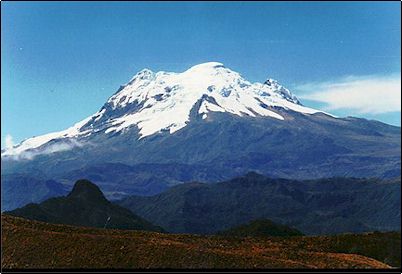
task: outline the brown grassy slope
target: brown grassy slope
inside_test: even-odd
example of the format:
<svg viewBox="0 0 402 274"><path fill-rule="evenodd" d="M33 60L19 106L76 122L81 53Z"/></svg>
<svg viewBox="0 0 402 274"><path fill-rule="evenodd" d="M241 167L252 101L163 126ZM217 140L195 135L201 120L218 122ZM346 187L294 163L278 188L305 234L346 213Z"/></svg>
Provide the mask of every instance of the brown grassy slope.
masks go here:
<svg viewBox="0 0 402 274"><path fill-rule="evenodd" d="M401 267L401 232L369 232L371 233L353 234L346 234L327 236L298 237L295 239L290 239L286 240L286 243L296 249L305 249L341 253L357 254L369 257L378 260L394 267Z"/></svg>
<svg viewBox="0 0 402 274"><path fill-rule="evenodd" d="M302 249L288 243L286 239L278 238L227 238L215 236L178 235L136 231L110 230L87 228L50 224L2 215L2 268L9 268L389 268L389 266L376 260L359 255L321 252L306 245ZM290 240L295 241L296 236Z"/></svg>

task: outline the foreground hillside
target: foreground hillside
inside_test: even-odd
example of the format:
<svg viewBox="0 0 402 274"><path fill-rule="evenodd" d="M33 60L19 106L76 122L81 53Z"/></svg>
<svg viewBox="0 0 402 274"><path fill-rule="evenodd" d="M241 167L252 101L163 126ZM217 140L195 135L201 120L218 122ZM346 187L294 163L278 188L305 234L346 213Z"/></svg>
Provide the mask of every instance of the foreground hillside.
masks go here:
<svg viewBox="0 0 402 274"><path fill-rule="evenodd" d="M254 237L275 236L285 237L296 236L303 236L303 233L302 233L296 229L283 225L275 223L270 220L266 219L260 219L258 220L254 220L246 224L231 228L227 230L218 232L217 235L227 236L244 237Z"/></svg>
<svg viewBox="0 0 402 274"><path fill-rule="evenodd" d="M333 245L340 240L332 237L250 238L164 234L152 232L113 230L109 230L43 223L10 216L2 215L2 267L7 269L16 268L390 268L388 264L358 254L343 254L350 252L368 252L370 245L392 252L400 248L400 234L388 234L396 241L386 241L382 244L378 244L377 234L355 235L353 240L360 248L355 249L351 246Z"/></svg>

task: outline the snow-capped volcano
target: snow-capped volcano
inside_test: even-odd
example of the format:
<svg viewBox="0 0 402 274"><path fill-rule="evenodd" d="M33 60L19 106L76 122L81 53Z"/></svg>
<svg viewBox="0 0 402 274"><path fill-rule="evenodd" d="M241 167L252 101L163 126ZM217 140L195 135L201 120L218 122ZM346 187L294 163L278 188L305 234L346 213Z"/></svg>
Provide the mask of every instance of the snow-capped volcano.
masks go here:
<svg viewBox="0 0 402 274"><path fill-rule="evenodd" d="M13 148L3 151L1 156L16 155L27 150L39 147L52 140L68 138L72 140L81 136L87 136L95 132L102 132L106 134L121 132L134 125L139 129L139 139L146 137L163 130L173 133L185 127L190 122L190 113L197 107L196 112L203 119L207 119L210 112L225 112L240 116L265 116L280 120L286 120L281 114L275 111L275 107L307 114L311 114L319 111L303 106L290 91L279 84L274 79L269 79L263 83L252 83L246 80L238 73L226 68L223 64L216 62L209 62L194 66L181 73L176 73L160 71L155 73L148 69L141 70L125 85L109 98L105 105L96 113L66 130L27 139Z"/></svg>
<svg viewBox="0 0 402 274"><path fill-rule="evenodd" d="M400 128L373 121L351 117L340 118L303 106L291 92L271 78L261 83L252 83L220 63L211 62L194 66L181 73L156 72L146 69L139 72L126 84L118 89L97 112L65 130L27 139L19 144L2 152L2 175L10 176L2 180L2 189L15 191L4 205L9 208L21 202L21 189L32 182L43 183L47 193L61 193L61 187L73 183L76 179L86 178L98 183L109 197L120 198L126 195L155 195L177 184L194 181L216 182L255 171L271 177L299 179L309 179L341 176L393 178L400 175ZM23 201L32 201L32 195L41 199L46 195L28 191ZM45 180L56 180L59 186L54 187Z"/></svg>

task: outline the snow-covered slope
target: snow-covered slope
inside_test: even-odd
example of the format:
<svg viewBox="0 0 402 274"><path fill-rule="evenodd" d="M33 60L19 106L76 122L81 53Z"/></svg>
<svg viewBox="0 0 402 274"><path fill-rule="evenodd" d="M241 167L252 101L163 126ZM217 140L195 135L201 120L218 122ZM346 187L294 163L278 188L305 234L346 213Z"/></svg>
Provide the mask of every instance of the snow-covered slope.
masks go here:
<svg viewBox="0 0 402 274"><path fill-rule="evenodd" d="M95 132L102 132L106 134L122 132L135 124L139 130L139 139L149 136L162 130L169 131L171 134L186 126L190 120L190 113L199 102L198 113L203 119L207 119L210 112L226 112L240 116L265 116L280 120L287 120L275 110L277 107L306 114L312 114L320 111L303 106L293 94L271 78L263 83L251 83L243 78L240 74L227 68L222 63L210 62L194 66L182 73L160 72L155 73L147 69L140 71L124 86L109 99L100 111L69 128L65 130L27 139L18 145L2 152L2 156L8 156L17 155L27 150L37 148L52 140L61 139L75 140L82 136L87 136Z"/></svg>

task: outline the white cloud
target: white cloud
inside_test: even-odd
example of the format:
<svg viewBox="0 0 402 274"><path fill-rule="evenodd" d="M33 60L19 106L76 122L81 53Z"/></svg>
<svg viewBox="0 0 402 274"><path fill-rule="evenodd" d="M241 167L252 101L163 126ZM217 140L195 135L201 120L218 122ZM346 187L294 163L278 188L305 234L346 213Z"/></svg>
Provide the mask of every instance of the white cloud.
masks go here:
<svg viewBox="0 0 402 274"><path fill-rule="evenodd" d="M296 87L301 95L300 98L321 102L326 104L325 109L329 111L341 109L350 109L360 114L364 114L368 113L375 114L401 111L401 80L400 75L394 75L384 76L372 75L370 76L361 76L357 77L353 76L343 78L336 81L328 82L320 82L306 84Z"/></svg>
<svg viewBox="0 0 402 274"><path fill-rule="evenodd" d="M38 155L42 155L54 153L69 150L75 147L81 147L84 145L83 144L73 139L68 140L68 142L62 142L51 144L46 145L43 147L39 147L31 150L27 150L17 153L15 153L15 151L13 147L9 148L7 148L7 141L13 141L9 138L7 138L8 134L6 137L6 150L7 154L3 155L15 160L31 160L37 156ZM91 143L86 143L89 144Z"/></svg>
<svg viewBox="0 0 402 274"><path fill-rule="evenodd" d="M14 144L13 141L13 137L9 134L8 133L5 137L5 147L8 151L9 150L13 149Z"/></svg>

